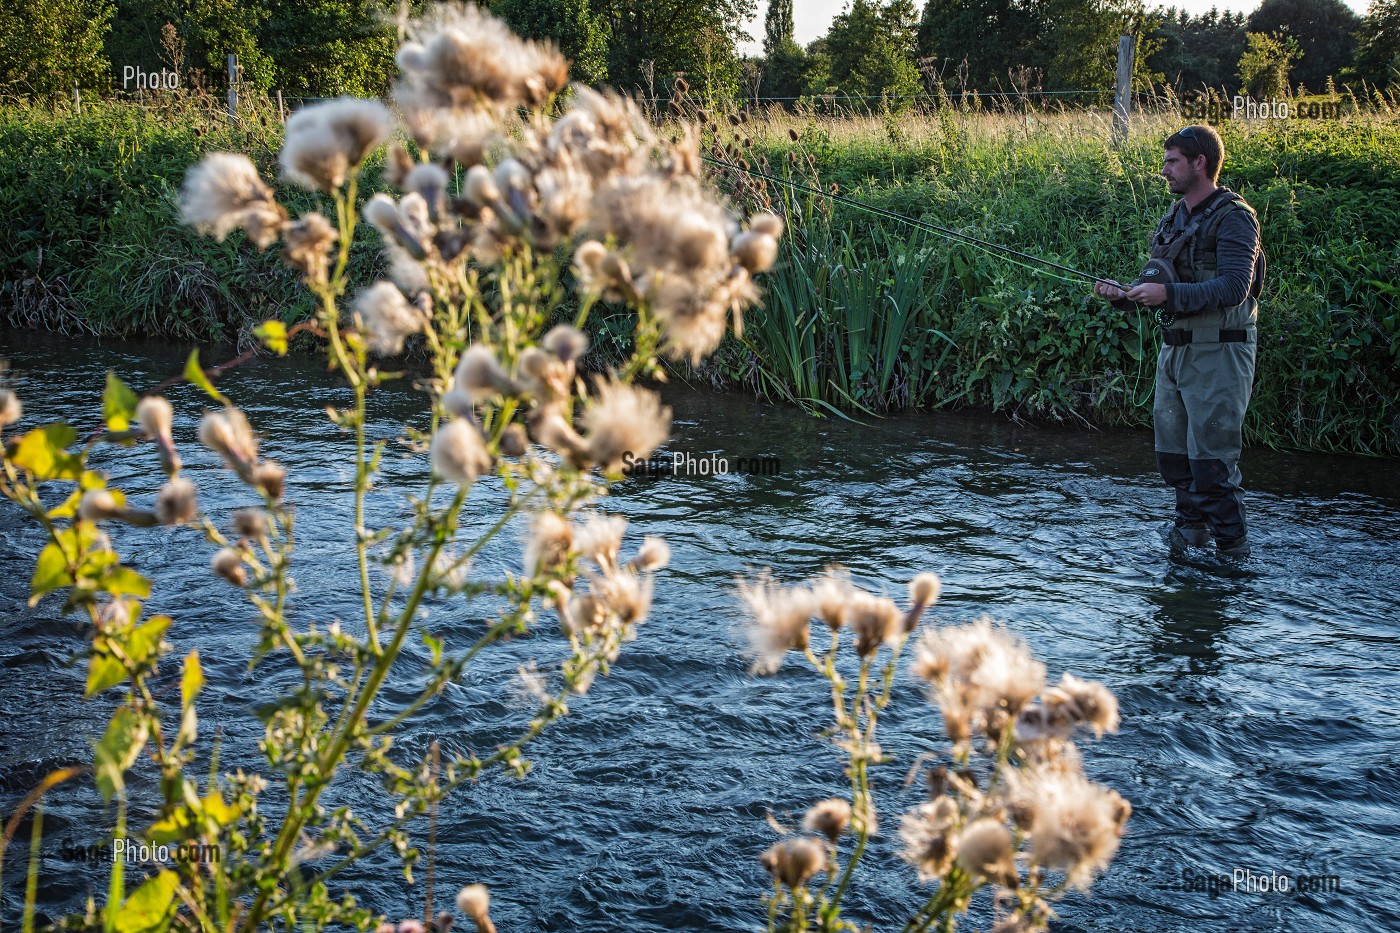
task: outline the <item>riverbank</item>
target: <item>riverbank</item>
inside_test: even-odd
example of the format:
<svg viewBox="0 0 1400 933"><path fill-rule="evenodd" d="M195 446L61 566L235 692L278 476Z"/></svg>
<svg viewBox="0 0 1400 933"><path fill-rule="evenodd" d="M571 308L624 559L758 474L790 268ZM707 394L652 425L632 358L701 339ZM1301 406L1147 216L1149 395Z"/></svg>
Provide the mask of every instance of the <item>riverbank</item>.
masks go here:
<svg viewBox="0 0 1400 933"><path fill-rule="evenodd" d="M866 213L776 188L756 194L783 202L793 222L779 267L767 280L767 308L749 316L743 342L732 341L698 377L829 414L977 406L1025 419L1140 426L1150 423L1156 332L1149 320L1118 315L1092 299L1082 283L1051 277ZM244 150L273 178L279 126L276 114L253 110L245 124L233 128L196 106L162 112L96 104L79 116L10 109L0 114L0 317L12 326L109 335L149 335L184 341L247 340L252 325L271 316L291 322L308 313L309 300L272 252L258 254L236 234L220 245L176 224L174 199L185 170L207 150ZM1259 374L1246 432L1250 442L1276 447L1388 455L1400 454L1400 126L1386 115L1340 123L1292 122L1226 129L1227 165L1221 182L1241 192L1260 212L1272 274L1261 310ZM1096 274L1128 278L1141 264L1146 236L1170 200L1156 172L1167 117L1141 119L1127 147L1109 149L1102 118L1094 114L994 115L945 110L920 116L820 119L777 114L726 129L751 165L798 166L801 179L874 205L1012 245ZM604 351L620 347L620 332L605 312L595 316L595 343ZM355 247L373 253L372 234Z"/></svg>

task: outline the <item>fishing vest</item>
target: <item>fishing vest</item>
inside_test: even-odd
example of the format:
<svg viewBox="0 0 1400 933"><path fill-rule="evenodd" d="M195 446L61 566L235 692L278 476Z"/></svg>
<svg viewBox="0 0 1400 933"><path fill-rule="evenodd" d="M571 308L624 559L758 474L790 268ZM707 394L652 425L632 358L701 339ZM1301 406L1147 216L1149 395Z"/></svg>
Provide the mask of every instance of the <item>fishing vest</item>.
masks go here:
<svg viewBox="0 0 1400 933"><path fill-rule="evenodd" d="M1159 224L1151 239L1150 260L1141 280L1151 281L1150 273L1154 272L1163 279L1184 283L1202 283L1217 276L1217 240L1219 228L1226 217L1235 210L1247 211L1257 221L1257 213L1238 193L1222 187L1211 198L1205 209L1192 217L1184 199L1178 200ZM1172 329L1202 331L1253 327L1257 321L1257 300L1261 294L1266 271L1266 261L1261 247L1255 261L1249 293L1241 304L1177 318L1168 315L1162 320L1163 326Z"/></svg>

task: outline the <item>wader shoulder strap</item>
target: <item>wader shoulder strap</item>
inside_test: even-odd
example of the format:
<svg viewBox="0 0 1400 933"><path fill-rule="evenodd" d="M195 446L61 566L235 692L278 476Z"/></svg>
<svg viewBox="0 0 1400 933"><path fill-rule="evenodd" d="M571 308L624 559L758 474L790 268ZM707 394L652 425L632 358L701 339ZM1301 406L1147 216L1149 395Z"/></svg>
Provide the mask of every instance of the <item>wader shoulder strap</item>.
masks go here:
<svg viewBox="0 0 1400 933"><path fill-rule="evenodd" d="M1201 280L1201 273L1206 273L1205 278L1213 278L1217 270L1217 238L1219 227L1233 210L1245 210L1254 219L1257 228L1257 212L1235 192L1228 192L1229 197L1212 206L1201 216L1201 227L1196 238L1200 245L1199 249L1193 250L1193 265L1197 271L1197 279ZM1267 264L1261 244L1252 275L1250 295L1256 298L1260 297L1267 269Z"/></svg>

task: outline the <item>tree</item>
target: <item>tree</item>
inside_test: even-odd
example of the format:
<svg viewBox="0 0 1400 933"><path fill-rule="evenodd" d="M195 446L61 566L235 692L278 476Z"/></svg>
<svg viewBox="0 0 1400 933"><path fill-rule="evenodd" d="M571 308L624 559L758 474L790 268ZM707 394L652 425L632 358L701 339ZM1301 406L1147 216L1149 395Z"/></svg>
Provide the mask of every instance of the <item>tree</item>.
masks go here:
<svg viewBox="0 0 1400 933"><path fill-rule="evenodd" d="M912 0L854 0L850 8L837 16L824 40L825 69L815 78L826 86L813 89L822 91L832 87L845 94L867 98L883 98L890 102L906 101L921 91L920 75L914 59L917 28L916 15Z"/></svg>
<svg viewBox="0 0 1400 933"><path fill-rule="evenodd" d="M684 73L696 94L713 98L730 96L738 90L740 71L736 44L747 39L740 25L751 18L756 8L755 0L594 0L593 9L608 30L607 71L609 83L624 89L648 89L649 83L643 62L649 62L656 80L665 86L673 74Z"/></svg>
<svg viewBox="0 0 1400 933"><path fill-rule="evenodd" d="M103 41L115 8L104 0L0 0L0 87L9 92L50 100L69 96L75 84L86 89L101 87L112 68L103 53Z"/></svg>
<svg viewBox="0 0 1400 933"><path fill-rule="evenodd" d="M391 18L398 5L392 0L267 0L267 16L259 36L259 49L274 62L276 87L294 94L308 96L333 96L341 94L376 96L387 93L395 70L393 58L397 40Z"/></svg>
<svg viewBox="0 0 1400 933"><path fill-rule="evenodd" d="M1400 0L1375 0L1363 21L1357 36L1353 65L1345 74L1346 78L1363 81L1375 87L1386 89L1400 84Z"/></svg>
<svg viewBox="0 0 1400 933"><path fill-rule="evenodd" d="M1287 34L1272 34L1248 33L1246 51L1239 61L1239 75L1242 86L1250 96L1261 99L1275 99L1285 97L1290 89L1289 74L1292 65L1302 54L1296 40Z"/></svg>
<svg viewBox="0 0 1400 933"><path fill-rule="evenodd" d="M1316 91L1322 88L1329 77L1335 76L1352 61L1355 45L1355 34L1363 20L1340 0L1263 0L1263 4L1248 18L1248 32L1270 34L1286 32L1296 40L1301 50L1301 61L1294 70L1292 80Z"/></svg>
<svg viewBox="0 0 1400 933"><path fill-rule="evenodd" d="M765 55L771 57L775 52L790 44L795 44L795 27L792 0L770 0L765 17L765 34L763 47Z"/></svg>
<svg viewBox="0 0 1400 933"><path fill-rule="evenodd" d="M1165 81L1182 94L1207 88L1224 90L1232 95L1238 87L1236 67L1246 48L1244 15L1228 11L1222 13L1213 8L1204 14L1193 16L1184 10L1169 8L1163 11L1162 20L1149 31L1150 37L1161 44L1149 58L1149 68L1165 75Z"/></svg>
<svg viewBox="0 0 1400 933"><path fill-rule="evenodd" d="M919 55L932 59L933 67L942 72L951 67L961 71L970 87L997 89L1024 83L1025 74L1034 75L1034 82L1052 90L1109 89L1112 85L1119 35L1144 33L1147 26L1139 0L928 0L917 30ZM1137 60L1139 81L1149 77L1145 55Z"/></svg>
<svg viewBox="0 0 1400 933"><path fill-rule="evenodd" d="M526 38L553 41L571 61L571 77L590 84L600 84L608 80L608 50L609 38L606 20L590 6L588 0L496 0L490 7L492 13L500 17L518 34Z"/></svg>

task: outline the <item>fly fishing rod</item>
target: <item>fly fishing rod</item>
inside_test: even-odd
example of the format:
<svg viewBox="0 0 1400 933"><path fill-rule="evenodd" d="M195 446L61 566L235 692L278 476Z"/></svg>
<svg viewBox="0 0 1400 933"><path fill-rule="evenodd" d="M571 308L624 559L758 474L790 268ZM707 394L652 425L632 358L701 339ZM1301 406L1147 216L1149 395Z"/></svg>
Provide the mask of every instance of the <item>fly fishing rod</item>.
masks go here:
<svg viewBox="0 0 1400 933"><path fill-rule="evenodd" d="M959 241L966 242L984 249L993 250L1070 274L1093 283L1104 282L1125 290L1129 288L1116 281L1093 275L1057 262L923 220L909 217L847 197L730 162L701 155L704 161L786 186L790 188L824 197L836 202L848 205Z"/></svg>

